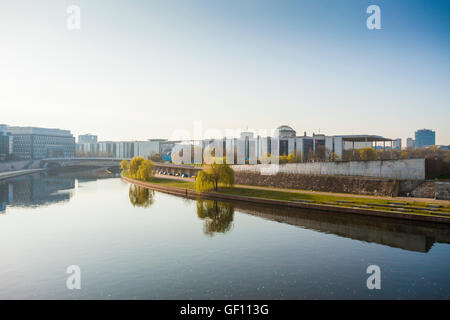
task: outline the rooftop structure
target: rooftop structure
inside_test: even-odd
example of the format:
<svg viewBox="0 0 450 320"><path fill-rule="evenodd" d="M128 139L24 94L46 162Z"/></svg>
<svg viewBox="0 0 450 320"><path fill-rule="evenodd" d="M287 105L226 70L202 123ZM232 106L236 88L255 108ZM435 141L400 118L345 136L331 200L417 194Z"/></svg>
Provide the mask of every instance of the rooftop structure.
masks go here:
<svg viewBox="0 0 450 320"><path fill-rule="evenodd" d="M296 135L296 131L292 128L291 127L286 125L281 125L283 126L279 126L275 131L275 136L282 138L293 137L297 136Z"/></svg>
<svg viewBox="0 0 450 320"><path fill-rule="evenodd" d="M78 143L96 143L98 138L96 135L89 134L85 134L83 135L79 135L78 138Z"/></svg>

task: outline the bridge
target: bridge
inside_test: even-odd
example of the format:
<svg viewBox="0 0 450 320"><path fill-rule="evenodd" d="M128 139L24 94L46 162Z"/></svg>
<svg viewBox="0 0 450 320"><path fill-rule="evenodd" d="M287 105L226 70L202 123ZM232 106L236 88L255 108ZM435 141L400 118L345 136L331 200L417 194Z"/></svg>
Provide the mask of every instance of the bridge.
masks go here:
<svg viewBox="0 0 450 320"><path fill-rule="evenodd" d="M73 158L48 158L41 161L42 168L54 169L73 168L105 168L114 171L118 171L120 167L120 161L125 160L130 161L130 158L117 158L95 157L77 157ZM185 174L189 176L197 176L198 172L202 170L202 167L196 167L188 165L179 165L168 163L164 163L154 162L154 170L157 172L162 171L173 175L180 174Z"/></svg>

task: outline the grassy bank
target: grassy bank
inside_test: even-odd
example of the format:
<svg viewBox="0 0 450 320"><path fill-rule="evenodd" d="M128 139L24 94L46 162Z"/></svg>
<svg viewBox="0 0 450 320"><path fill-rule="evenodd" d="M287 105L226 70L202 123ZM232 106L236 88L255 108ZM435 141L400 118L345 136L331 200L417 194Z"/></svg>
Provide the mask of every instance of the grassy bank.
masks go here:
<svg viewBox="0 0 450 320"><path fill-rule="evenodd" d="M363 208L369 210L383 211L412 214L448 216L450 219L450 205L442 204L442 207L431 207L428 205L436 205L430 203L409 201L407 202L391 200L371 198L354 197L331 195L303 193L283 191L256 189L242 187L224 188L219 188L219 193L230 195L239 196L287 201L303 201L311 203L336 207ZM190 181L185 181L160 178L155 177L147 182L168 187L195 190L195 183Z"/></svg>

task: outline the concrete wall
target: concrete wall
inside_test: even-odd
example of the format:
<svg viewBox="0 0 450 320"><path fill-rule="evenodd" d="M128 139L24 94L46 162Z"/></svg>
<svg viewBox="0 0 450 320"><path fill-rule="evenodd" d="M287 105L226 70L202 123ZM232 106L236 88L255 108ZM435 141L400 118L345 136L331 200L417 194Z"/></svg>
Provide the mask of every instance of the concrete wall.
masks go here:
<svg viewBox="0 0 450 320"><path fill-rule="evenodd" d="M312 175L285 173L278 173L274 175L262 175L256 172L242 171L235 171L235 184L247 185L304 190L344 193L384 196L397 196L399 191L399 182L394 179L384 179L368 177L347 176L327 175Z"/></svg>
<svg viewBox="0 0 450 320"><path fill-rule="evenodd" d="M279 165L278 169L278 173L312 175L332 175L355 176L360 176L380 178L386 178L404 180L425 180L425 159L407 159L405 160L393 160L371 161L349 161L302 163L298 163ZM232 165L233 169L237 172L242 171L253 172L258 173L267 168L267 165Z"/></svg>
<svg viewBox="0 0 450 320"><path fill-rule="evenodd" d="M31 169L36 169L41 167L41 161L39 160L21 160L19 161L10 161L0 162L0 172L5 172L18 170Z"/></svg>

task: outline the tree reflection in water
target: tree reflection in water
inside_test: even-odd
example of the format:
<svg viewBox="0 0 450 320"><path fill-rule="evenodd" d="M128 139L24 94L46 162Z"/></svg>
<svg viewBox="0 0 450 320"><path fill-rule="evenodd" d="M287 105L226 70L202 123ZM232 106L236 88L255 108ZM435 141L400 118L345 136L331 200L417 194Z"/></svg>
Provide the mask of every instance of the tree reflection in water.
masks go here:
<svg viewBox="0 0 450 320"><path fill-rule="evenodd" d="M152 205L154 201L154 190L150 190L150 189L138 186L131 184L129 190L129 198L132 205L138 207L144 207L144 208L148 207Z"/></svg>
<svg viewBox="0 0 450 320"><path fill-rule="evenodd" d="M197 214L200 219L204 220L204 232L206 235L213 236L215 232L226 233L231 229L234 215L234 209L233 205L229 203L212 200L197 199Z"/></svg>

